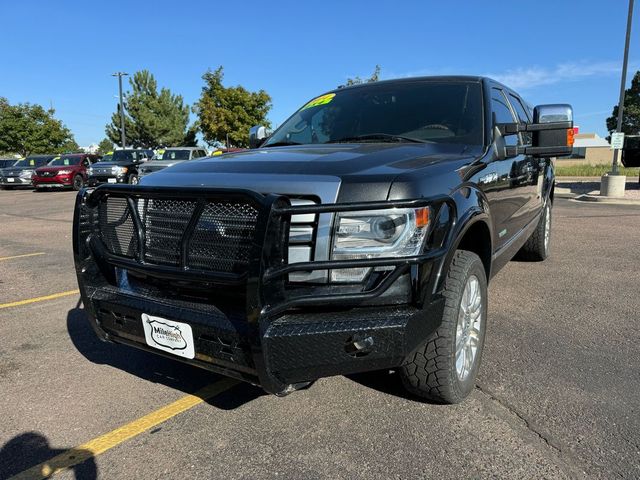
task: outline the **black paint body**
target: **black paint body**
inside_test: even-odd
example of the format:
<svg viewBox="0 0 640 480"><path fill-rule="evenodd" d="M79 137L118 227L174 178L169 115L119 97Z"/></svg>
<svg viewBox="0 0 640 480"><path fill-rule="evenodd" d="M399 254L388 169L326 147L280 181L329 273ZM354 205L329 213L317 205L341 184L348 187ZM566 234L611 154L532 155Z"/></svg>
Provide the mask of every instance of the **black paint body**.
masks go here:
<svg viewBox="0 0 640 480"><path fill-rule="evenodd" d="M179 164L144 178L141 186L102 186L92 191L79 192L74 223L74 247L76 268L83 301L93 325L100 338L167 355L146 345L140 319L142 312L191 324L194 334L196 358L186 362L257 384L273 393L286 393L299 384L325 376L396 367L440 324L444 302L441 293L443 278L456 248L474 250L483 260L489 278L505 265L522 246L539 221L544 203L553 199L554 174L551 160L522 155L500 160L495 150L490 96L493 88L505 89L505 94L517 94L487 78L443 77L447 81L477 81L483 85L485 145L382 143L329 144L264 148ZM127 197L135 218L137 198L189 198L201 203L234 197L253 205L259 212L253 239L250 266L245 275L216 274L187 268L184 259L179 268L150 265L142 258L124 259L107 253L91 223L91 208L107 197ZM323 261L287 264L287 239L292 215L391 207L419 207L427 205L431 207L431 221L424 251L418 256L383 260ZM392 267L357 285L330 284L294 285L286 280L292 271L366 266ZM292 206L287 194L313 180L337 184L333 200L310 206ZM116 270L145 278L146 287L124 290L118 282ZM247 179L273 182L268 191L245 187ZM374 342L366 352L353 352L352 344L368 337ZM187 227L181 242L185 257L192 233ZM137 234L144 243L144 229L140 226ZM202 292L197 299L191 293Z"/></svg>

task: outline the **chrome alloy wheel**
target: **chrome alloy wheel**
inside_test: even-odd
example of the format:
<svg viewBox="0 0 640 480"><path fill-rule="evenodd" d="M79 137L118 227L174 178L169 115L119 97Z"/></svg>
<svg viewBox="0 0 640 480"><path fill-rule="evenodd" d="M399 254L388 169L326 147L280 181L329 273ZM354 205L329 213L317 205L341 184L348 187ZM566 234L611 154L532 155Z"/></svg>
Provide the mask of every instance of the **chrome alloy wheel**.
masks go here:
<svg viewBox="0 0 640 480"><path fill-rule="evenodd" d="M550 237L551 221L551 210L548 204L545 209L545 214L544 237L544 246L545 252L548 252L549 248Z"/></svg>
<svg viewBox="0 0 640 480"><path fill-rule="evenodd" d="M459 380L464 381L472 370L477 356L480 339L482 316L482 297L479 280L475 275L471 275L467 280L462 296L458 317L456 332L456 369Z"/></svg>

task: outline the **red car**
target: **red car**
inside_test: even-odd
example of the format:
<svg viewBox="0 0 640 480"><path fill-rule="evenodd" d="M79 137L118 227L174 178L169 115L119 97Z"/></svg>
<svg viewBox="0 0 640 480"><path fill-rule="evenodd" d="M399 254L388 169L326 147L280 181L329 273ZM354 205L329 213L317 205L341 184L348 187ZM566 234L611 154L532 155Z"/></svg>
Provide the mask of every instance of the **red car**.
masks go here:
<svg viewBox="0 0 640 480"><path fill-rule="evenodd" d="M36 190L41 190L45 188L58 187L71 187L75 190L81 189L84 185L87 178L87 169L90 165L98 160L101 156L89 154L64 154L56 157L45 166L36 169L32 179L32 184Z"/></svg>

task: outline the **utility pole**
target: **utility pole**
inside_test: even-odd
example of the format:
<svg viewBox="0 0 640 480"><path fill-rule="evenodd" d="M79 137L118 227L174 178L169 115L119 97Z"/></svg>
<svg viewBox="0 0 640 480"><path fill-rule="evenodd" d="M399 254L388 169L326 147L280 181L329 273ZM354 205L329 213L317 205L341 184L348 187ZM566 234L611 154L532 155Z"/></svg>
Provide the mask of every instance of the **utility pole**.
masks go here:
<svg viewBox="0 0 640 480"><path fill-rule="evenodd" d="M622 75L621 79L620 94L618 106L618 112L616 132L621 132L623 119L626 80L628 63L628 56L631 31L632 19L634 3L634 0L629 0L625 45L623 61ZM618 154L619 150L615 149L613 153L612 171L612 175L619 175L618 158Z"/></svg>
<svg viewBox="0 0 640 480"><path fill-rule="evenodd" d="M129 75L124 72L117 72L111 75L113 76L117 76L119 83L119 107L121 122L121 146L123 149L126 148L125 123L124 110L123 102L122 85L122 77Z"/></svg>

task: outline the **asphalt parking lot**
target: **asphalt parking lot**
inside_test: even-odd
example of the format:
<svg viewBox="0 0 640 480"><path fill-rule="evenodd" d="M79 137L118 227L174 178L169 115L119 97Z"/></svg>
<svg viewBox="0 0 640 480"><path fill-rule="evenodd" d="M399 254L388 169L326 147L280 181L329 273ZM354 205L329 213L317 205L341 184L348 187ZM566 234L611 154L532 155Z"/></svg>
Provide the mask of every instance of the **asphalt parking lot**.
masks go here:
<svg viewBox="0 0 640 480"><path fill-rule="evenodd" d="M639 303L640 208L633 206L593 205L558 199L555 207L552 255L545 263L511 262L490 284L489 330L478 386L466 402L456 406L431 405L404 394L395 373L386 372L322 379L307 389L282 398L265 395L259 389L132 349L99 342L87 323L77 294L70 247L74 192L34 192L25 190L0 192L0 479L23 473L23 478L40 478L67 465L55 478L490 478L640 478L640 354Z"/></svg>

